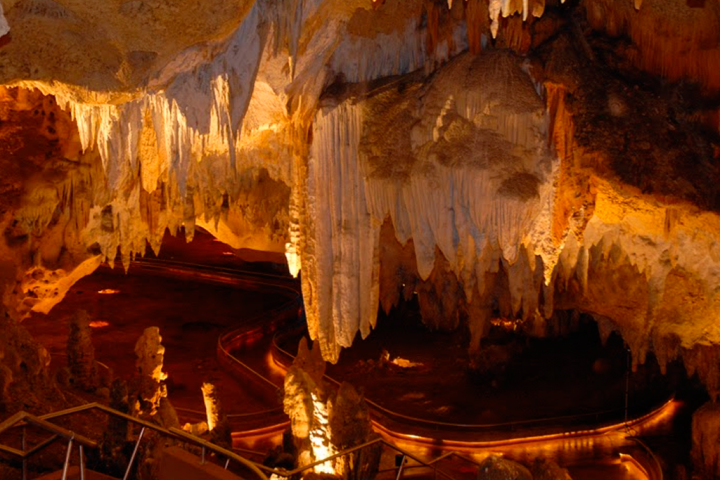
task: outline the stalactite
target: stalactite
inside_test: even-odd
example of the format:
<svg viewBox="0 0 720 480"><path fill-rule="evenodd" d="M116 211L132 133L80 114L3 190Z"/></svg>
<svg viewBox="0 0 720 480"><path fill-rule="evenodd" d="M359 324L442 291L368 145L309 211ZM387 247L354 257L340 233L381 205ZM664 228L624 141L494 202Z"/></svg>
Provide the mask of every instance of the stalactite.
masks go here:
<svg viewBox="0 0 720 480"><path fill-rule="evenodd" d="M371 81L379 78L410 73L423 67L436 51L441 39L437 37L431 50L427 44L430 40L430 31L423 35L417 20L411 16L399 30L386 31L379 31L375 38L364 35L358 37L352 42L344 42L337 46L332 56L331 62L332 70L345 81L354 83ZM447 52L444 60L462 50L464 44L461 42L453 48L446 48ZM404 15L415 14L411 12L400 11L395 15ZM347 58L353 58L353 62L347 62Z"/></svg>
<svg viewBox="0 0 720 480"><path fill-rule="evenodd" d="M637 55L631 55L630 60L642 69L662 75L674 81L690 78L698 82L710 92L720 92L720 71L717 67L720 63L720 30L716 27L720 21L720 5L716 2L705 2L704 8L693 8L681 0L668 0L646 3L640 9L640 2L631 3L613 2L605 0L593 0L586 5L587 17L592 28L606 32L613 37L627 33L637 47Z"/></svg>
<svg viewBox="0 0 720 480"><path fill-rule="evenodd" d="M426 14L427 20L427 27L426 48L428 52L434 52L439 42L440 29L439 22L440 13L439 8L432 0L425 1Z"/></svg>
<svg viewBox="0 0 720 480"><path fill-rule="evenodd" d="M314 122L313 139L308 162L306 213L302 227L306 245L301 255L303 270L303 291L306 301L306 312L311 338L318 339L325 358L336 362L341 347L350 345L357 331L365 338L375 324L378 302L378 242L380 223L374 220L367 211L364 182L358 157L358 151L362 122L361 110L356 106L344 104L328 112L320 111Z"/></svg>
<svg viewBox="0 0 720 480"><path fill-rule="evenodd" d="M302 256L304 290L311 336L318 339L327 359L334 359L340 346L348 345L369 314L358 307L369 303L368 312L374 312L378 304L376 285L379 225L386 217L392 221L397 239L402 244L412 237L417 271L422 282L413 284L419 298L424 319L430 326L448 328L457 324L462 296L451 292L473 291L474 276L485 276L485 268L492 270L501 256L512 271L519 290L527 287L535 293L519 293L511 298L516 312L522 310L528 319L535 319L543 275L542 261L538 269L535 246L522 247L525 238L541 237L552 221L552 213L539 214L544 205L552 205L552 181L538 180L553 175L552 162L547 158L543 138L535 133L547 126L532 81L505 55L489 55L481 57L464 57L438 76L429 90L419 113L407 108L400 97L395 105L383 95L361 107L346 101L328 112L321 111L314 123L308 170L307 209L303 230L306 243ZM460 162L453 150L470 129L476 132L474 149L476 157ZM516 171L498 178L492 165L515 165ZM399 300L397 290L382 298L387 310ZM385 120L379 125L363 123L366 115ZM507 88L514 92L513 104L502 103ZM415 114L421 115L423 124L407 129L403 125L416 123ZM523 152L516 157L506 154L515 146ZM361 333L365 336L375 319L370 313L372 320ZM468 287L457 284L457 278L466 278ZM524 165L535 165L533 173L526 172ZM396 148L399 157L385 156ZM501 81L492 72L504 72ZM465 72L474 67L472 77ZM397 110L384 110L390 104ZM346 278L353 271L352 283Z"/></svg>
<svg viewBox="0 0 720 480"><path fill-rule="evenodd" d="M468 44L471 54L478 54L482 51L483 45L483 34L488 28L487 20L488 16L487 5L484 1L478 0L467 0L465 7L465 16L467 27Z"/></svg>

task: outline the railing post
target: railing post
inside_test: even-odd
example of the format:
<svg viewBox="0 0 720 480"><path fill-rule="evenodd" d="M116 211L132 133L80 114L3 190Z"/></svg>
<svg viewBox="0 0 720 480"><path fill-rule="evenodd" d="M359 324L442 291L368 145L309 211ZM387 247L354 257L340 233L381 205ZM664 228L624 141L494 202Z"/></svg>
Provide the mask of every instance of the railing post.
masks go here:
<svg viewBox="0 0 720 480"><path fill-rule="evenodd" d="M206 448L204 445L202 448L202 453L201 460L200 464L203 465L205 464Z"/></svg>
<svg viewBox="0 0 720 480"><path fill-rule="evenodd" d="M79 453L79 462L80 476L80 480L85 480L85 466L84 449L83 445L79 445L78 451Z"/></svg>
<svg viewBox="0 0 720 480"><path fill-rule="evenodd" d="M129 476L132 466L136 457L139 446L145 432L146 427L143 426L141 430L138 438L135 445L125 473L123 480L128 480Z"/></svg>
<svg viewBox="0 0 720 480"><path fill-rule="evenodd" d="M27 459L24 455L22 461L22 478L23 480L27 480ZM26 448L26 427L23 427L22 432L22 446L23 454L25 454Z"/></svg>
<svg viewBox="0 0 720 480"><path fill-rule="evenodd" d="M71 436L69 440L66 455L62 476L62 480L67 480L67 475L69 466L70 458L71 451L74 439L74 434L75 433L71 432Z"/></svg>
<svg viewBox="0 0 720 480"><path fill-rule="evenodd" d="M230 457L229 459L228 457L225 463L224 469L227 470L229 466L230 461Z"/></svg>
<svg viewBox="0 0 720 480"><path fill-rule="evenodd" d="M406 459L406 458L405 454L403 454L400 459L397 476L396 475L396 480L399 480L401 477ZM397 462L397 455L396 457L396 464Z"/></svg>

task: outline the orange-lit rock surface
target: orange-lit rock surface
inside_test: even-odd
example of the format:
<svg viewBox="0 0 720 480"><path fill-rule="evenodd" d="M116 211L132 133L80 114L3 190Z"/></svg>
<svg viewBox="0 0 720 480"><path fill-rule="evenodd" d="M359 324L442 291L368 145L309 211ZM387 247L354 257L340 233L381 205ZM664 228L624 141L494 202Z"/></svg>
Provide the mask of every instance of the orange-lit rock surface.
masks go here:
<svg viewBox="0 0 720 480"><path fill-rule="evenodd" d="M604 331L619 330L639 363L652 348L662 365L680 356L713 392L720 390L719 352L720 208L719 7L717 2L586 0L567 2L478 0L458 1L280 0L190 2L50 0L1 0L0 39L0 222L0 289L11 317L51 309L73 282L118 254L124 263L149 247L158 250L164 232L200 225L231 246L286 253L291 272L302 271L303 294L311 334L327 360L335 361L342 347L373 330L379 305L387 310L417 291L424 320L432 329L468 325L471 349L477 350L491 314L521 318L528 334L544 335L555 308L580 310L594 315Z"/></svg>

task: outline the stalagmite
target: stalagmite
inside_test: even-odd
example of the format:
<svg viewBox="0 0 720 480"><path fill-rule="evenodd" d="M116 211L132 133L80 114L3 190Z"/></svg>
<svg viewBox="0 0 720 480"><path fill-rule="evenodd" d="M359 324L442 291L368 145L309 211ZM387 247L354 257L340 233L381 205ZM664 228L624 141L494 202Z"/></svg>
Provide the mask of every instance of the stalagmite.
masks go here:
<svg viewBox="0 0 720 480"><path fill-rule="evenodd" d="M135 345L137 375L136 380L136 389L138 397L135 410L145 414L154 415L158 412L162 399L167 397L167 388L165 384L167 373L163 372L164 355L165 349L161 343L162 338L157 327L147 327Z"/></svg>
<svg viewBox="0 0 720 480"><path fill-rule="evenodd" d="M73 385L84 390L93 391L99 386L98 381L98 377L97 366L95 362L95 352L91 337L91 329L89 324L90 318L86 311L80 310L73 315L70 325L70 331L67 345L68 367L70 371L70 378Z"/></svg>
<svg viewBox="0 0 720 480"><path fill-rule="evenodd" d="M489 5L489 17L491 21L491 26L490 26L492 37L496 39L499 26L499 22L498 22L501 11L502 5L501 0L490 0Z"/></svg>
<svg viewBox="0 0 720 480"><path fill-rule="evenodd" d="M216 388L213 384L207 382L202 384L201 388L205 405L208 428L211 432L221 420L221 414L219 400Z"/></svg>

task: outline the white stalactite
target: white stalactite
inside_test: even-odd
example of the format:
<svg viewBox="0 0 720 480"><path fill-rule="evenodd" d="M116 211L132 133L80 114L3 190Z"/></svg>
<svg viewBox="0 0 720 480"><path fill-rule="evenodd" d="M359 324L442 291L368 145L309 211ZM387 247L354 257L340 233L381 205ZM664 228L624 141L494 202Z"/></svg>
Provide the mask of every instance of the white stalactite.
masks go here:
<svg viewBox="0 0 720 480"><path fill-rule="evenodd" d="M358 149L362 124L361 110L357 106L343 104L328 112L320 111L315 119L313 141L308 161L307 198L307 211L303 225L306 247L302 253L303 279L303 293L306 300L306 312L311 338L319 340L324 358L336 362L341 347L350 346L358 330L365 338L375 325L379 298L379 285L377 279L379 272L378 245L380 223L374 220L368 212L365 197L365 185L358 158Z"/></svg>

